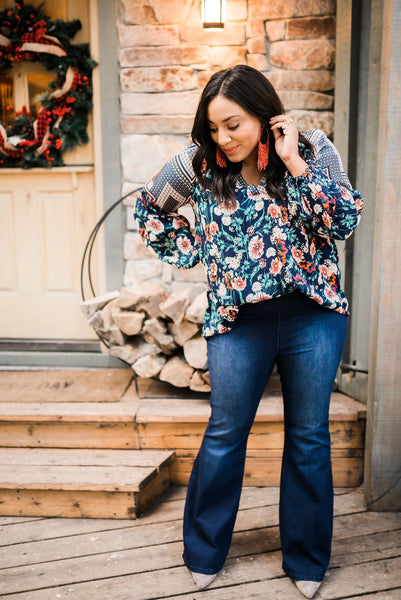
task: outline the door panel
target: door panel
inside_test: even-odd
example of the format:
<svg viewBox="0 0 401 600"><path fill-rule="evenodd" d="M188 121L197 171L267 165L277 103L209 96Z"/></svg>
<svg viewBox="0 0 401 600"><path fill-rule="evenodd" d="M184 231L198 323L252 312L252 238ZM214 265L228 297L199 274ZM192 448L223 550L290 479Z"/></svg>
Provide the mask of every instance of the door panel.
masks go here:
<svg viewBox="0 0 401 600"><path fill-rule="evenodd" d="M42 193L40 200L41 204L45 242L44 255L45 263L43 269L45 276L45 287L50 291L71 291L74 287L74 267L77 261L73 241L76 237L73 193Z"/></svg>
<svg viewBox="0 0 401 600"><path fill-rule="evenodd" d="M16 275L15 244L14 245L15 238L13 234L14 227L13 208L13 193L0 192L0 254L1 258L0 265L0 290L13 290L16 285Z"/></svg>
<svg viewBox="0 0 401 600"><path fill-rule="evenodd" d="M94 337L92 329L87 326L79 308L80 296L80 264L85 244L96 218L95 196L93 192L93 172L68 173L64 172L43 173L1 174L2 192L0 196L1 217L0 222L1 245L3 249L0 273L0 337L13 338L48 338L89 339ZM94 284L96 288L99 282L97 251L92 258Z"/></svg>

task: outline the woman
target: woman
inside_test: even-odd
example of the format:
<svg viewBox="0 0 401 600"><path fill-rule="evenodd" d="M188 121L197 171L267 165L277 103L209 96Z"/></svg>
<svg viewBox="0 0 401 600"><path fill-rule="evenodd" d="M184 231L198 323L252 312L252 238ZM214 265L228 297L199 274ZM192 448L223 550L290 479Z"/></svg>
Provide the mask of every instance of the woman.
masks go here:
<svg viewBox="0 0 401 600"><path fill-rule="evenodd" d="M199 588L208 586L222 567L228 552L241 492L247 440L263 390L276 363L281 378L284 404L285 436L280 492L280 531L284 570L306 597L311 599L319 587L329 563L332 531L333 493L328 423L329 399L346 337L348 302L341 288L335 239L346 239L358 224L362 207L361 195L352 190L336 149L320 129L299 133L292 119L288 118L272 85L261 73L247 66L240 65L214 74L203 91L194 121L192 137L194 144L170 161L142 190L135 208L142 238L164 260L179 267L191 267L201 259L208 276L208 303L202 332L207 341L211 391L211 415L189 482L184 518L184 560ZM190 232L188 221L177 213L178 207L190 202L195 212L195 236Z"/></svg>

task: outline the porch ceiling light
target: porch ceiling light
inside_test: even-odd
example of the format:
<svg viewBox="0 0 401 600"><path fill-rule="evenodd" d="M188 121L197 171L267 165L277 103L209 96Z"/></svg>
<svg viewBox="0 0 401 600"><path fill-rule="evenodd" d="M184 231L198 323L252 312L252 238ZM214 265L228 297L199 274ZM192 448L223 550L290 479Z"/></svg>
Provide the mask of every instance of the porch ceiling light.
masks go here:
<svg viewBox="0 0 401 600"><path fill-rule="evenodd" d="M225 0L202 0L202 19L204 28L217 28L219 29L224 28L225 16Z"/></svg>

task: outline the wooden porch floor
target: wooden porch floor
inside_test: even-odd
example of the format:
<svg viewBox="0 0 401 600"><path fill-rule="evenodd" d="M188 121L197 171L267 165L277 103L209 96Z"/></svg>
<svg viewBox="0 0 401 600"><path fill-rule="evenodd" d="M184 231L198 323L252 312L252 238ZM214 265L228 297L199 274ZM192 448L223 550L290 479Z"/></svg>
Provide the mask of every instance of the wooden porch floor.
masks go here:
<svg viewBox="0 0 401 600"><path fill-rule="evenodd" d="M182 564L182 515L186 488L174 486L138 520L122 520L0 517L0 598L6 600L148 600L171 598L178 600L299 600L303 598L292 583L282 572L278 525L278 488L244 488L230 553L224 568L208 590L197 592L187 569ZM334 537L331 565L316 600L401 600L401 513L384 513L365 511L362 490L352 490L337 490L335 502Z"/></svg>

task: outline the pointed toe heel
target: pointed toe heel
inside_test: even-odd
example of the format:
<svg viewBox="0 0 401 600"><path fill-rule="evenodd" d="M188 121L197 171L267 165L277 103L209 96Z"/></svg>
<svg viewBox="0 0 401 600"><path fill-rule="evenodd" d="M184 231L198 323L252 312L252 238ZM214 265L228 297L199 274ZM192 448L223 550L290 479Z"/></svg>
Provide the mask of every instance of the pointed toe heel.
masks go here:
<svg viewBox="0 0 401 600"><path fill-rule="evenodd" d="M204 589L211 584L213 580L217 577L217 573L212 575L203 574L194 572L191 571L191 572L194 582L199 589Z"/></svg>
<svg viewBox="0 0 401 600"><path fill-rule="evenodd" d="M318 590L321 584L321 582L301 580L297 581L295 581L295 584L298 589L303 595L304 596L309 599L312 599Z"/></svg>

